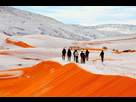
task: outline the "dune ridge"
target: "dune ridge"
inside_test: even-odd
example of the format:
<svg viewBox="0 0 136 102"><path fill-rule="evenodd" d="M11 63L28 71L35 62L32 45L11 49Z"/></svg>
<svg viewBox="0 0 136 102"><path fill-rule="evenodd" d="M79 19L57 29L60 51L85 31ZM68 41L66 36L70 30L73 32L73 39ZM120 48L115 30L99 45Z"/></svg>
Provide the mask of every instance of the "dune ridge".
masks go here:
<svg viewBox="0 0 136 102"><path fill-rule="evenodd" d="M77 64L71 63L67 64L63 66L60 64L56 62L50 61L42 61L42 62L34 66L25 68L9 70L7 71L22 71L23 73L24 74L14 78L10 78L0 79L0 96L19 97L93 97L122 97L128 96L126 97L135 96L136 96L135 86L136 84L136 80L132 78L122 76L114 75L106 75L94 74L86 71L76 65ZM5 71L1 71L0 73L3 72Z"/></svg>

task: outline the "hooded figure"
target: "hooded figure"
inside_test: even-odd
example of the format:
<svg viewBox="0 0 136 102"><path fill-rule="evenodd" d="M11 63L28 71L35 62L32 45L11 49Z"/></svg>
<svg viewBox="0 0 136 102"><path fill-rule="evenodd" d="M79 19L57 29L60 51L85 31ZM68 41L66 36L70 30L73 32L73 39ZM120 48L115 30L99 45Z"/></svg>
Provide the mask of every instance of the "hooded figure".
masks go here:
<svg viewBox="0 0 136 102"><path fill-rule="evenodd" d="M104 55L104 51L102 50L101 54L100 52L101 60L103 63Z"/></svg>
<svg viewBox="0 0 136 102"><path fill-rule="evenodd" d="M88 59L89 53L88 48L85 53L86 55L86 59L88 62Z"/></svg>
<svg viewBox="0 0 136 102"><path fill-rule="evenodd" d="M76 63L78 63L78 58L79 54L77 50L75 50L75 51Z"/></svg>
<svg viewBox="0 0 136 102"><path fill-rule="evenodd" d="M68 49L67 55L68 57L69 62L71 59L71 51L72 50Z"/></svg>
<svg viewBox="0 0 136 102"><path fill-rule="evenodd" d="M73 53L74 57L74 61L76 61L76 57L75 54L76 50L75 49Z"/></svg>
<svg viewBox="0 0 136 102"><path fill-rule="evenodd" d="M66 52L65 47L62 51L62 59L65 60L65 56Z"/></svg>
<svg viewBox="0 0 136 102"><path fill-rule="evenodd" d="M81 63L83 63L82 55L84 54L82 50L80 54L81 59Z"/></svg>

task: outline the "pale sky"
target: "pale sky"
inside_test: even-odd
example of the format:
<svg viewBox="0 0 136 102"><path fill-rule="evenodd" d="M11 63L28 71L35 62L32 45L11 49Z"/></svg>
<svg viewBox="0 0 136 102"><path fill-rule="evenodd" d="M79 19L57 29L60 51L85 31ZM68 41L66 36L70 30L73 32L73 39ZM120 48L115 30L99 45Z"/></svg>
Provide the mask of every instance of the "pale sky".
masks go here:
<svg viewBox="0 0 136 102"><path fill-rule="evenodd" d="M131 24L136 25L136 6L13 6L11 7L17 8L23 10L32 12L47 16L51 17L60 21L67 24L79 24L90 25L107 24Z"/></svg>

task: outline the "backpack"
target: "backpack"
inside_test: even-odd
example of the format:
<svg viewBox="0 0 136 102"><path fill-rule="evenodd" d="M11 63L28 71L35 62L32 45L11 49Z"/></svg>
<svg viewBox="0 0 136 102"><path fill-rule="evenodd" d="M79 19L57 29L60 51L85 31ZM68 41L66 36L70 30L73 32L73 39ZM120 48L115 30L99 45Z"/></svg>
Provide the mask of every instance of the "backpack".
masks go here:
<svg viewBox="0 0 136 102"><path fill-rule="evenodd" d="M80 54L77 52L75 52L75 56L78 56Z"/></svg>

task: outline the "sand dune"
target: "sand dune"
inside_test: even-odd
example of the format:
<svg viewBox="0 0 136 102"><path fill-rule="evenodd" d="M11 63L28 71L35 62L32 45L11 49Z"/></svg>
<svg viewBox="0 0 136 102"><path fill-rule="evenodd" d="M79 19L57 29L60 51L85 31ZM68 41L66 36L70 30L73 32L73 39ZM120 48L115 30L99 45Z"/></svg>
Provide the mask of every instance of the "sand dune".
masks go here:
<svg viewBox="0 0 136 102"><path fill-rule="evenodd" d="M5 40L6 43L15 45L20 47L27 48L35 48L35 47L27 44L21 41L14 41L14 39L8 38Z"/></svg>
<svg viewBox="0 0 136 102"><path fill-rule="evenodd" d="M25 97L29 96L34 97L42 97L46 96L54 97L52 96L63 97L81 97L79 96L86 97L92 96L99 97L107 96L111 97L118 96L136 96L135 86L136 82L136 80L135 79L121 76L113 75L100 75L91 73L84 70L73 63L70 63L63 66L56 62L50 61L42 61L42 62L34 66L26 68L10 70L8 71L22 71L23 75L18 76L20 77L10 78L0 79L0 96L16 96ZM7 75L8 76L9 76L7 73L4 77ZM0 78L2 77L4 76L0 76ZM1 73L5 71L0 72Z"/></svg>
<svg viewBox="0 0 136 102"><path fill-rule="evenodd" d="M120 40L116 37L112 38L99 39L92 41L86 41L82 42L65 40L50 37L46 36L41 36L35 35L37 36L15 37L9 37L1 35L0 48L1 48L0 55L1 64L0 65L0 96L5 97L9 96L10 97L48 97L46 96L55 97L53 96L60 97L87 97L91 96L98 97L104 97L102 96L108 97L121 96L125 97L136 96L136 72L135 53L125 53L119 52L126 49L135 49L135 36L128 37L130 36L120 36ZM84 48L84 53L87 48L90 52L89 56L89 60L84 64L74 62L73 54L70 63L67 59L67 55L65 61L61 59L61 52L64 47L75 46L75 45ZM104 50L105 54L104 59L104 63L101 63L100 52L105 45L109 49ZM113 52L112 48L120 50L117 52ZM80 55L79 58L80 61Z"/></svg>

